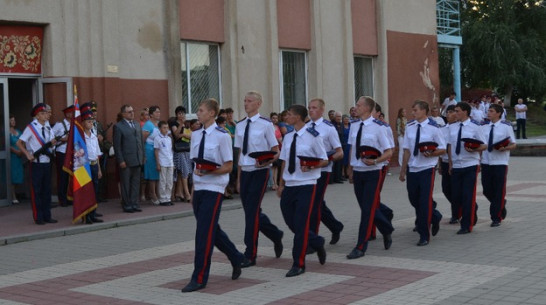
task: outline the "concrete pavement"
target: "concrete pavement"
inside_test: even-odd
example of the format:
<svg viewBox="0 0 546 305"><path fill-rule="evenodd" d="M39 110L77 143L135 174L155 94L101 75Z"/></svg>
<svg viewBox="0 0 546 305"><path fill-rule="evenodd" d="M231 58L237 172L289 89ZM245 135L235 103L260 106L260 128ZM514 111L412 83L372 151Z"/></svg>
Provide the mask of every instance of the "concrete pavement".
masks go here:
<svg viewBox="0 0 546 305"><path fill-rule="evenodd" d="M190 294L183 294L179 291L192 275L194 222L193 217L184 217L136 224L77 234L10 244L0 247L0 304L270 304L541 304L546 304L546 238L544 230L546 187L544 157L513 157L508 176L507 201L508 216L499 228L491 228L487 202L478 188L479 221L471 235L455 235L458 225L448 225L449 205L441 193L439 175L437 179L434 196L444 217L440 231L427 247L417 247L418 235L412 232L414 213L407 199L405 184L398 181L396 168L386 181L381 200L394 209L393 247L386 252L380 239L371 242L365 257L350 261L345 258L356 242L359 211L352 188L348 183L329 186L326 196L327 203L334 213L346 226L337 245L327 245L327 263L321 267L315 254L308 256L306 273L296 278L283 277L291 264L290 254L292 235L281 218L278 199L273 192L266 193L262 207L275 224L285 231L285 251L280 259L274 258L272 243L261 234L257 265L243 270L241 278L235 281L230 280L231 268L224 255L215 250L209 283L206 289ZM243 211L236 208L239 203L226 201L233 209L224 209L220 216L220 225L243 251ZM328 242L331 233L321 226L321 232ZM64 231L79 229L81 225L72 225ZM158 215L138 216L144 221Z"/></svg>

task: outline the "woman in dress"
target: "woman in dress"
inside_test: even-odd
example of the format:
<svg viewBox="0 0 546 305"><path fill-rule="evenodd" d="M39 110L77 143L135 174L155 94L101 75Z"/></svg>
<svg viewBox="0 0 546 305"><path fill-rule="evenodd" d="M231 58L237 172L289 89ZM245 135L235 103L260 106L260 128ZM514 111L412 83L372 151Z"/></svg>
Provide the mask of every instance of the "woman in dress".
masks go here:
<svg viewBox="0 0 546 305"><path fill-rule="evenodd" d="M14 115L10 114L9 118L10 128L10 138L11 168L11 178L13 199L11 203L15 204L19 203L18 198L17 200L15 189L15 185L22 184L24 179L24 175L23 164L22 160L23 152L16 146L16 142L17 142L22 133L20 130L16 129L16 121Z"/></svg>
<svg viewBox="0 0 546 305"><path fill-rule="evenodd" d="M153 144L155 137L160 133L157 125L160 119L160 108L157 106L150 106L149 111L150 119L143 125L142 130L143 140L146 142L145 147L145 152L146 162L144 166L144 179L147 180L147 190L151 200L154 205L158 205L159 203L156 192L157 183L159 179L159 173L156 168L156 162Z"/></svg>
<svg viewBox="0 0 546 305"><path fill-rule="evenodd" d="M186 109L179 105L175 110L176 120L169 124L173 138L173 143L178 142L183 142L187 144L188 150L181 152L174 151L173 155L174 167L174 181L176 181L175 192L175 199L184 202L190 202L191 196L188 185L188 178L192 171L192 165L189 157L189 146L191 138L191 130L185 126L186 124Z"/></svg>
<svg viewBox="0 0 546 305"><path fill-rule="evenodd" d="M396 123L396 127L398 139L399 148L398 155L398 161L400 166L402 165L402 161L403 153L402 144L405 132L406 124L407 124L406 111L404 108L399 108Z"/></svg>

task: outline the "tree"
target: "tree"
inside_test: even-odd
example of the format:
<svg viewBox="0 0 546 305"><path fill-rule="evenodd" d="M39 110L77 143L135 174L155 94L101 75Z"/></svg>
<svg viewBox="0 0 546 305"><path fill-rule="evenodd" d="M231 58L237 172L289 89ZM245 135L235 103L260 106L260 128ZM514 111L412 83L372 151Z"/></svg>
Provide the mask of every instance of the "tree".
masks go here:
<svg viewBox="0 0 546 305"><path fill-rule="evenodd" d="M482 87L497 88L505 97L505 104L509 104L512 94L516 88L521 92L526 92L535 98L542 99L546 94L546 1L528 0L469 0L464 2L461 13L463 44L461 49L464 83L473 87Z"/></svg>

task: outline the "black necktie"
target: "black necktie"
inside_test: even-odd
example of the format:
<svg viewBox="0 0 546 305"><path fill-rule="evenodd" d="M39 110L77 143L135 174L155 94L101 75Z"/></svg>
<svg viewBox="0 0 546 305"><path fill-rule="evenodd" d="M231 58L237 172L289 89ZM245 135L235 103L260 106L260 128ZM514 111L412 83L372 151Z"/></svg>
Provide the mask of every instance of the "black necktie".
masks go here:
<svg viewBox="0 0 546 305"><path fill-rule="evenodd" d="M247 124L245 128L243 143L243 147L242 151L243 155L246 155L248 151L248 143L249 127L251 122L250 118L248 119L247 120Z"/></svg>
<svg viewBox="0 0 546 305"><path fill-rule="evenodd" d="M491 128L490 130L488 144L488 149L487 147L488 152L492 152L493 148L493 134L494 126L496 125L492 124L491 123Z"/></svg>
<svg viewBox="0 0 546 305"><path fill-rule="evenodd" d="M44 128L43 126L41 131L44 142L46 141L45 130L45 126Z"/></svg>
<svg viewBox="0 0 546 305"><path fill-rule="evenodd" d="M355 152L356 157L357 161L360 157L360 155L359 153L361 140L362 132L363 122L361 122L360 125L359 129L357 133L356 143Z"/></svg>
<svg viewBox="0 0 546 305"><path fill-rule="evenodd" d="M457 141L456 146L456 151L455 151L457 155L459 155L461 151L461 139L463 123L460 123L460 127L458 133Z"/></svg>
<svg viewBox="0 0 546 305"><path fill-rule="evenodd" d="M314 121L312 124L312 129L315 130L317 130L315 128L316 124Z"/></svg>
<svg viewBox="0 0 546 305"><path fill-rule="evenodd" d="M203 134L199 147L198 157L199 159L203 159L204 158L205 140L206 132L207 131L203 130Z"/></svg>
<svg viewBox="0 0 546 305"><path fill-rule="evenodd" d="M420 130L421 126L422 125L418 124L418 127L416 135L415 144L413 154L415 156L417 156L419 151L418 146L419 148L420 138Z"/></svg>
<svg viewBox="0 0 546 305"><path fill-rule="evenodd" d="M135 129L134 122L132 121L130 121L130 126L134 129Z"/></svg>
<svg viewBox="0 0 546 305"><path fill-rule="evenodd" d="M291 143L289 155L289 162L288 171L291 175L292 174L295 172L295 166L296 160L295 162L296 156L296 139L298 135L296 132L295 132L292 143Z"/></svg>

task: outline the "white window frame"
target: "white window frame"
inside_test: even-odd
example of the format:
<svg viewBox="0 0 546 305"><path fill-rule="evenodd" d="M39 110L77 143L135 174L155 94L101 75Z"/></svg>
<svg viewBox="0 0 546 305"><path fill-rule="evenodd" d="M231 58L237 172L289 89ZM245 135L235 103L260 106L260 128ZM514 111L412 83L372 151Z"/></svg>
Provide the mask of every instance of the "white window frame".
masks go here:
<svg viewBox="0 0 546 305"><path fill-rule="evenodd" d="M305 99L304 104L307 108L308 100L308 55L307 51L298 50L290 49L281 49L279 52L279 73L280 95L280 111L285 110L284 95L283 69L283 52L304 53L304 60L305 68L304 66L305 80Z"/></svg>

